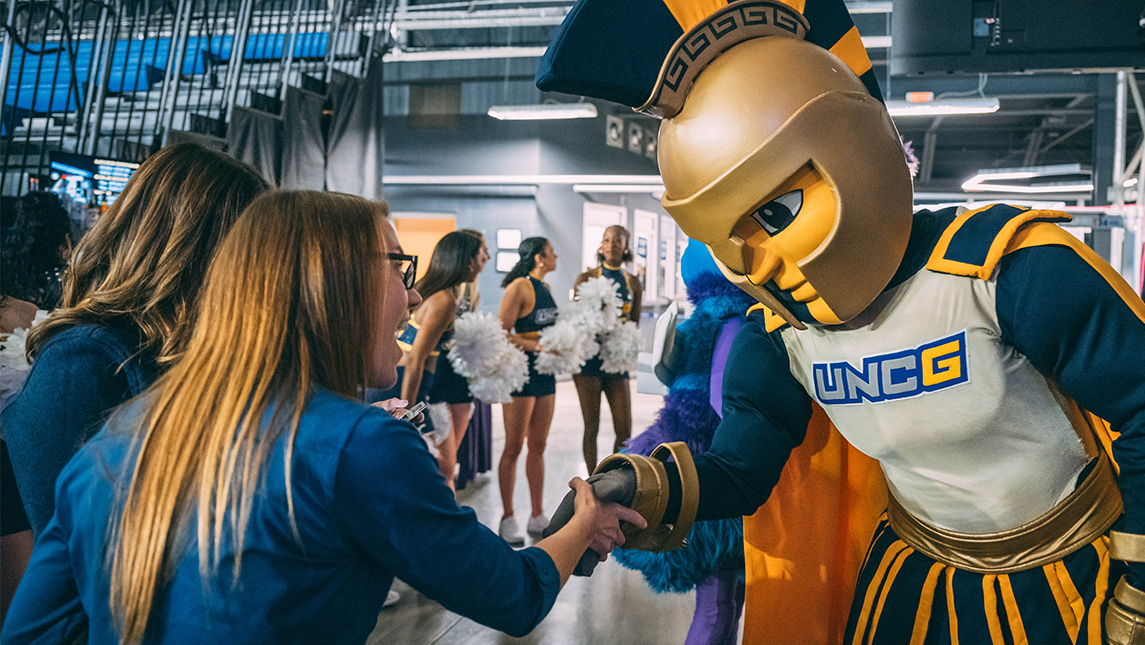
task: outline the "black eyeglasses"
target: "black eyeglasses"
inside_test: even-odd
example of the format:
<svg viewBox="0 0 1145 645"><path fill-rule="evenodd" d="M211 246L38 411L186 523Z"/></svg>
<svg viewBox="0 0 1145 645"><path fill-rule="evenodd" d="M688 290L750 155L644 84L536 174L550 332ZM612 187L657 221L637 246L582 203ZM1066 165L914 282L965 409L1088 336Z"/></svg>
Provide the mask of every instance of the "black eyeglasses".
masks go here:
<svg viewBox="0 0 1145 645"><path fill-rule="evenodd" d="M405 289L412 289L416 281L417 261L417 256L397 253L387 253L387 258L392 261L398 262L398 268L402 275Z"/></svg>

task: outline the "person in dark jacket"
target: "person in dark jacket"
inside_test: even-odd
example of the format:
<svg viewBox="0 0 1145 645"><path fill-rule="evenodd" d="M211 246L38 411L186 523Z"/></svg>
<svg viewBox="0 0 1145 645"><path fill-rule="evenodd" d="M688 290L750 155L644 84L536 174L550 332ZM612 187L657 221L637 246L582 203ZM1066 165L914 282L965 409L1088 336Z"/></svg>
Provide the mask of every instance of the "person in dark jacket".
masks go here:
<svg viewBox="0 0 1145 645"><path fill-rule="evenodd" d="M223 154L189 143L167 146L144 162L126 185L124 191L76 248L76 257L65 278L64 294L60 309L30 332L26 347L33 366L23 390L0 417L18 487L34 534L42 532L53 512L56 478L71 456L99 429L112 408L141 393L185 346L192 325L198 293L215 248L246 205L269 186L254 169Z"/></svg>

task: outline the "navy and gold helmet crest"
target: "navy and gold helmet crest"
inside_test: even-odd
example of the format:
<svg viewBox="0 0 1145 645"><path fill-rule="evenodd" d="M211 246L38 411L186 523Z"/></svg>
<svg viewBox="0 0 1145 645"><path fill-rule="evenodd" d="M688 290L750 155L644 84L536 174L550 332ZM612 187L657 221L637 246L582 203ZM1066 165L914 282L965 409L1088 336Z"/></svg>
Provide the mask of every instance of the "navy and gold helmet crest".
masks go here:
<svg viewBox="0 0 1145 645"><path fill-rule="evenodd" d="M764 0L740 0L729 4L720 0L579 0L555 34L536 75L538 89L610 100L656 116L671 116L678 112L691 82L708 63L735 44L761 36L784 36L802 39L820 46L840 58L861 80L872 97L883 99L861 38L842 0L790 0L783 2Z"/></svg>

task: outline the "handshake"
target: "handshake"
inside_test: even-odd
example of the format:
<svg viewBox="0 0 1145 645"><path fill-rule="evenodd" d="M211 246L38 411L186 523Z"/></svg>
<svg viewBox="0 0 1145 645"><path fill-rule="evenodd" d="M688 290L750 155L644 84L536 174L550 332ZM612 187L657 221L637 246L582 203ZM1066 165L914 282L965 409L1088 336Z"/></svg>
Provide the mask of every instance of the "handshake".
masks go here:
<svg viewBox="0 0 1145 645"><path fill-rule="evenodd" d="M599 465L592 476L568 493L555 512L543 536L548 537L567 524L581 509L578 503L578 489L583 492L591 491L596 499L609 505L619 505L620 535L610 540L598 540L582 555L573 572L577 576L590 576L597 563L604 560L611 548L625 545L629 548L659 552L682 547L695 517L698 503L698 481L690 453L682 441L658 446L650 456L612 454Z"/></svg>

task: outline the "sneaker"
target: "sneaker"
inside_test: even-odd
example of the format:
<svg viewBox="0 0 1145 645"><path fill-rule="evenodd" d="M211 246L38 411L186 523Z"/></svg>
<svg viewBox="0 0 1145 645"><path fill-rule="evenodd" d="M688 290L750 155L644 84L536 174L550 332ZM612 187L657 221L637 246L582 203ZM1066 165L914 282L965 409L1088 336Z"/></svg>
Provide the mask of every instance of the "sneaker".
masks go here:
<svg viewBox="0 0 1145 645"><path fill-rule="evenodd" d="M400 595L397 591L390 589L388 593L383 605L383 608L389 607L397 603L400 599Z"/></svg>
<svg viewBox="0 0 1145 645"><path fill-rule="evenodd" d="M518 524L514 516L510 516L502 519L499 528L499 536L511 545L519 545L524 544L524 539L519 530Z"/></svg>
<svg viewBox="0 0 1145 645"><path fill-rule="evenodd" d="M532 535L540 535L546 529L549 524L549 519L542 514L530 518L527 523L527 532Z"/></svg>

